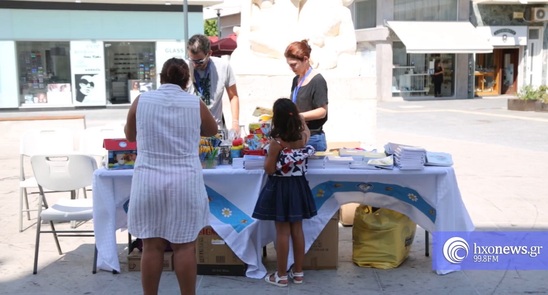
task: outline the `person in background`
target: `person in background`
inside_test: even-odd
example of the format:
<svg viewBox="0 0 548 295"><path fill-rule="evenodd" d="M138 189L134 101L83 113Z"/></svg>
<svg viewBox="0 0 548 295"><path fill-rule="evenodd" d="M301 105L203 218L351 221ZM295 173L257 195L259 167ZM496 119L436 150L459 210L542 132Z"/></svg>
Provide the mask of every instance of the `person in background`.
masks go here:
<svg viewBox="0 0 548 295"><path fill-rule="evenodd" d="M202 99L211 111L221 131L231 129L238 135L240 131L239 122L239 99L236 84L236 79L230 64L226 61L220 58L212 56L211 43L207 36L198 34L191 37L188 42L187 50L190 61L190 67L192 78L192 84L189 90L192 94L192 91ZM232 123L224 122L222 99L225 88L227 92L231 107Z"/></svg>
<svg viewBox="0 0 548 295"><path fill-rule="evenodd" d="M434 70L434 74L432 76L432 81L434 85L434 91L435 97L441 97L441 87L443 82L444 76L444 70L439 60L437 60L435 64Z"/></svg>
<svg viewBox="0 0 548 295"><path fill-rule="evenodd" d="M131 142L136 141L139 149L139 154L135 162L128 213L128 232L143 241L143 250L141 262L141 278L144 295L157 294L163 266L164 252L169 243L174 253L173 262L181 294L195 294L197 267L195 252L195 244L199 231L208 224L209 208L198 151L201 136L211 136L217 134L217 125L206 105L196 96L182 90L188 85L190 75L187 63L183 59L171 58L164 63L160 76L161 86L156 90L143 93L135 99L129 110L125 127L126 138Z"/></svg>
<svg viewBox="0 0 548 295"><path fill-rule="evenodd" d="M306 144L310 136L310 132L303 117L294 103L290 99L282 98L275 101L273 111L271 137L264 165L265 171L268 175L267 182L261 191L252 215L255 219L264 220L271 220L275 221L276 235L277 271L264 277L266 282L283 287L288 286L288 274L295 284L301 284L304 278L303 267L305 252L305 242L302 224L302 220L311 218L318 214L311 190L305 176L307 168L308 157L314 154L314 147ZM288 273L288 266L289 242L291 238L293 247L294 265Z"/></svg>
<svg viewBox="0 0 548 295"><path fill-rule="evenodd" d="M291 97L293 102L297 105L307 124L311 135L308 144L312 145L316 151L325 151L327 147L326 137L322 127L328 119L328 89L326 81L323 76L312 68L310 60L311 48L306 40L293 42L287 46L284 54L288 65L296 75L293 80L291 88Z"/></svg>

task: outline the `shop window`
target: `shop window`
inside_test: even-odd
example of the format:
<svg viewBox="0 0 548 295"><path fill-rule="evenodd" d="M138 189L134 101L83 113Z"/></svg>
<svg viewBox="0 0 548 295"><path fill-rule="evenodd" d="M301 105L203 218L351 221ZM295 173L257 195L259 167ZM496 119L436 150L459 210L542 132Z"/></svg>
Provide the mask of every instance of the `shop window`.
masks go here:
<svg viewBox="0 0 548 295"><path fill-rule="evenodd" d="M71 84L70 55L70 47L69 42L16 42L16 47L18 59L19 91L19 101L21 106L72 105Z"/></svg>
<svg viewBox="0 0 548 295"><path fill-rule="evenodd" d="M458 0L422 0L418 1L400 0L394 0L394 20L401 21L457 21Z"/></svg>
<svg viewBox="0 0 548 295"><path fill-rule="evenodd" d="M499 54L496 52L497 54L493 53L481 54L476 54L476 64L474 73L475 85L475 95L481 96L491 94L499 94L498 72L500 67L497 62Z"/></svg>
<svg viewBox="0 0 548 295"><path fill-rule="evenodd" d="M431 76L435 71L435 66L439 63L443 70L443 78L439 80L440 96L450 97L454 95L454 54L407 54L403 43L399 42L394 42L393 47L393 66L392 89L393 96L412 97L436 96L435 89L435 79Z"/></svg>
<svg viewBox="0 0 548 295"><path fill-rule="evenodd" d="M156 75L155 42L105 42L105 60L107 72L107 98L113 103L126 103L131 102L141 93L156 89Z"/></svg>
<svg viewBox="0 0 548 295"><path fill-rule="evenodd" d="M376 12L377 14L376 4L377 0L355 0L351 8L352 10L354 19L355 29L373 28L376 27Z"/></svg>

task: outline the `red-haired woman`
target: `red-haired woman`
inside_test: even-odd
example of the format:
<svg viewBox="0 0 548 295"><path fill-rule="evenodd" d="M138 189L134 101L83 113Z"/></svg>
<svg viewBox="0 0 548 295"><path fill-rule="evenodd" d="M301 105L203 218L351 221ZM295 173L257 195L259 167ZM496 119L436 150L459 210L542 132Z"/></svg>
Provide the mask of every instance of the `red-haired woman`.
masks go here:
<svg viewBox="0 0 548 295"><path fill-rule="evenodd" d="M311 137L308 143L314 147L316 151L325 151L327 147L326 139L323 127L328 118L328 89L326 81L323 76L312 68L310 59L311 49L307 40L303 40L290 43L284 53L287 62L292 71L296 74L293 80L291 88L291 99L297 106L304 118L311 133Z"/></svg>

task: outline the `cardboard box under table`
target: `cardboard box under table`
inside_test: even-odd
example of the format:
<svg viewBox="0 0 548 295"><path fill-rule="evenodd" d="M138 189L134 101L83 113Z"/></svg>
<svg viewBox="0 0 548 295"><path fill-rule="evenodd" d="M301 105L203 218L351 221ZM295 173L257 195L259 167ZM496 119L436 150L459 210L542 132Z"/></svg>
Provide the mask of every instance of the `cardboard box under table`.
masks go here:
<svg viewBox="0 0 548 295"><path fill-rule="evenodd" d="M338 214L335 214L328 222L320 234L316 239L306 254L304 260L303 269L307 270L314 269L312 270L325 269L336 269L338 262L339 226L338 228L339 218Z"/></svg>
<svg viewBox="0 0 548 295"><path fill-rule="evenodd" d="M196 244L197 270L198 275L222 275L245 276L247 265L235 255L231 249L219 235L214 231L212 227L208 226L202 229L198 236Z"/></svg>
<svg viewBox="0 0 548 295"><path fill-rule="evenodd" d="M361 204L359 203L348 203L340 206L339 214L340 218L339 222L344 226L352 226L354 221L355 213L356 208Z"/></svg>
<svg viewBox="0 0 548 295"><path fill-rule="evenodd" d="M127 257L128 263L128 271L140 271L140 265L142 254L138 249L134 249ZM163 271L170 271L174 270L173 263L173 252L165 252L164 254L163 267Z"/></svg>
<svg viewBox="0 0 548 295"><path fill-rule="evenodd" d="M133 169L134 165L137 155L137 149L136 142L130 142L125 139L118 138L116 139L104 139L103 143L103 147L107 150L107 157L105 165L106 169L112 169L116 170L121 169Z"/></svg>

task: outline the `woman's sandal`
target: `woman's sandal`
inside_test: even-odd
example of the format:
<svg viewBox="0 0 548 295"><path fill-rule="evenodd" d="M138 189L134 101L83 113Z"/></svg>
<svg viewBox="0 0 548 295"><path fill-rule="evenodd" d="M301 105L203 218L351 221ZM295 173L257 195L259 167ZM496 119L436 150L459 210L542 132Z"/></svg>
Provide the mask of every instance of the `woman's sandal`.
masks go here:
<svg viewBox="0 0 548 295"><path fill-rule="evenodd" d="M291 278L295 284L299 284L303 283L304 279L304 272L293 272L293 270L290 270L288 274L289 276L289 278Z"/></svg>
<svg viewBox="0 0 548 295"><path fill-rule="evenodd" d="M273 273L266 276L265 277L265 281L271 284L281 287L287 287L288 285L288 277L286 276L288 275L279 277L278 274L277 270L276 272ZM274 281L271 280L271 277L274 276ZM284 283L280 282L282 281L287 281Z"/></svg>

